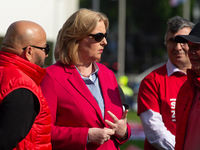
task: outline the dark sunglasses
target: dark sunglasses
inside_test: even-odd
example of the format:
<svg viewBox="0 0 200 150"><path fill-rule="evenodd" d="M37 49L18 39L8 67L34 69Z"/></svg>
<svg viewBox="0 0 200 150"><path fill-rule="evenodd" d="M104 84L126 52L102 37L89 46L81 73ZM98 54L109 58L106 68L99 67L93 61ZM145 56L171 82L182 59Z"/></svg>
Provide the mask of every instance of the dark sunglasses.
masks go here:
<svg viewBox="0 0 200 150"><path fill-rule="evenodd" d="M46 44L46 47L40 47L32 45L29 46L43 50L44 49L46 51L44 51L46 55L49 53L50 49L50 45L48 44ZM21 48L24 50L28 47L23 47L25 48Z"/></svg>
<svg viewBox="0 0 200 150"><path fill-rule="evenodd" d="M97 42L103 41L101 40L105 37L106 38L107 37L107 33L103 34L104 33L98 33L96 34L89 34L89 36L92 36L95 40Z"/></svg>

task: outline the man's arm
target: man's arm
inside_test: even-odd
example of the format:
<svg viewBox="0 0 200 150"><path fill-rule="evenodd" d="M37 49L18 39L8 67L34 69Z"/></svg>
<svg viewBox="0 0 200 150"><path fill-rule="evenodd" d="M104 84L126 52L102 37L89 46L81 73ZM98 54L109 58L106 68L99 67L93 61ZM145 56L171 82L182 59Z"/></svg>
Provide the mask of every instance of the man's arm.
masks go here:
<svg viewBox="0 0 200 150"><path fill-rule="evenodd" d="M162 150L160 149L174 150L175 142L175 137L165 126L163 122L162 117L159 113L155 112L150 109L144 112L139 115L143 126L146 137L150 144L151 143L155 148Z"/></svg>
<svg viewBox="0 0 200 150"><path fill-rule="evenodd" d="M19 142L24 139L29 132L37 115L39 112L40 107L39 106L39 102L37 98L31 91L27 89L22 88L13 91L6 96L3 101L3 102L0 107L0 149L3 149L10 150L16 147Z"/></svg>

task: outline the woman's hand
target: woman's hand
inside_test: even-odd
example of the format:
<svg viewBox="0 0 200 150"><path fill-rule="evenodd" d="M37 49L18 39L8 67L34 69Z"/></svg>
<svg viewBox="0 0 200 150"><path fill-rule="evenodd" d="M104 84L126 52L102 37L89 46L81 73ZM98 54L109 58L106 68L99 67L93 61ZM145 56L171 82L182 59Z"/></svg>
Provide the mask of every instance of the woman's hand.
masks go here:
<svg viewBox="0 0 200 150"><path fill-rule="evenodd" d="M94 143L96 144L100 144L98 145L102 144L110 139L111 136L115 134L114 130L113 129L105 128L89 128L88 135L88 142Z"/></svg>
<svg viewBox="0 0 200 150"><path fill-rule="evenodd" d="M127 117L128 109L126 109L123 114L122 118L119 120L112 112L108 111L107 112L112 118L114 122L108 121L110 120L105 120L106 123L115 131L115 135L119 138L123 138L126 133L127 129Z"/></svg>

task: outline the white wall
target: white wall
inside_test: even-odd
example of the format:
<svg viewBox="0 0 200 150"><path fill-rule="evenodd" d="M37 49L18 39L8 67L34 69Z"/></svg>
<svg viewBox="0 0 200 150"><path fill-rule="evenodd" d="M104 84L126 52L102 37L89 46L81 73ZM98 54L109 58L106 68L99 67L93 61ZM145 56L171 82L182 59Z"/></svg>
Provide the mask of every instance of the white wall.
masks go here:
<svg viewBox="0 0 200 150"><path fill-rule="evenodd" d="M56 40L58 31L59 31L63 24L67 19L70 15L79 9L79 0L0 0L0 36L3 38L5 34L7 29L10 25L12 23L19 20L27 20L35 22L42 26L46 32L47 36L47 40L53 42L54 46L51 50L54 50ZM54 58L55 57L51 58L53 63L56 63Z"/></svg>
<svg viewBox="0 0 200 150"><path fill-rule="evenodd" d="M79 6L79 0L0 0L0 36L4 36L7 29L10 24L16 21L21 20L29 20L37 23L41 25L45 30L47 34L47 40L54 42L55 42L59 29L61 28L63 24L71 14L78 10Z"/></svg>

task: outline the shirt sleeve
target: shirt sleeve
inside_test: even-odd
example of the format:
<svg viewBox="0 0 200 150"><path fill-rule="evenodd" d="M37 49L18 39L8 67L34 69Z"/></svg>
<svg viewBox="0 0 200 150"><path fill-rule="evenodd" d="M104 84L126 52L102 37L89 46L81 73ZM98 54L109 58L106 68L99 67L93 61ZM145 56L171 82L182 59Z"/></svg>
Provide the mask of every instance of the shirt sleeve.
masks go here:
<svg viewBox="0 0 200 150"><path fill-rule="evenodd" d="M151 73L145 77L142 81L140 85L139 91L138 94L138 108L137 113L138 115L143 112L149 109L153 110L155 112L160 112L160 107L159 95L160 95L158 91L158 83L157 83L153 73Z"/></svg>
<svg viewBox="0 0 200 150"><path fill-rule="evenodd" d="M170 150L174 150L175 142L175 136L168 130L167 129L164 124L162 120L162 116L158 113L153 111L150 109L144 112L139 115L142 123L146 138L147 138L148 142L152 144L155 147L160 150L165 149Z"/></svg>
<svg viewBox="0 0 200 150"><path fill-rule="evenodd" d="M37 115L39 112L40 106L39 108L39 103L37 98L30 90L21 88L13 91L4 98L2 103L0 107L0 149L3 149L10 150L16 147L19 142L24 139L29 132Z"/></svg>

